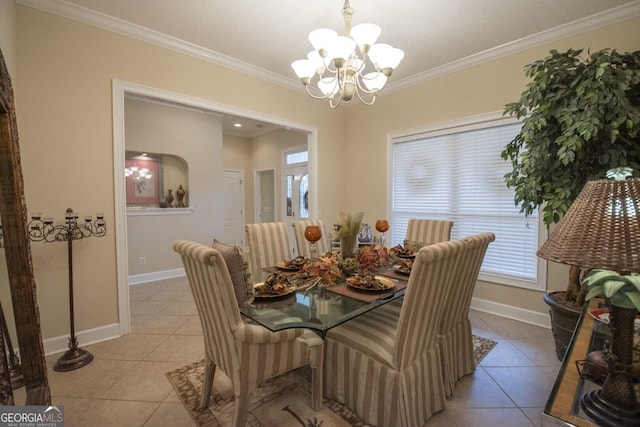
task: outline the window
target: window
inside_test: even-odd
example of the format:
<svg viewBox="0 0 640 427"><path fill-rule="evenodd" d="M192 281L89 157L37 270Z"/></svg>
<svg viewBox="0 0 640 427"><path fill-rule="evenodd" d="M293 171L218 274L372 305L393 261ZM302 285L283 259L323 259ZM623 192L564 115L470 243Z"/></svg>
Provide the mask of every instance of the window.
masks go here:
<svg viewBox="0 0 640 427"><path fill-rule="evenodd" d="M511 169L511 165L502 159L500 154L508 142L517 134L522 125L503 119L436 129L425 133L393 139L391 148L392 210L391 236L393 244L401 243L405 236L408 220L412 218L444 219L453 221L452 239L489 231L496 235L496 240L490 245L484 260L480 274L482 280L534 289L545 290L544 262L536 256L541 229L537 212L526 218L514 204L514 192L504 184L503 176Z"/></svg>
<svg viewBox="0 0 640 427"><path fill-rule="evenodd" d="M308 161L308 152L305 147L304 151L299 151L288 153L286 155L286 165L291 165L301 163L307 163Z"/></svg>

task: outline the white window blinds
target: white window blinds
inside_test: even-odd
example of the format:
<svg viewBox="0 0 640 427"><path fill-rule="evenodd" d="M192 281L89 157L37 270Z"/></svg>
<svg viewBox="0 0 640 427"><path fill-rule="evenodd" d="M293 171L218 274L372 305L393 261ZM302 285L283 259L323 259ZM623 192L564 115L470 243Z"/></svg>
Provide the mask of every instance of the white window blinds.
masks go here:
<svg viewBox="0 0 640 427"><path fill-rule="evenodd" d="M501 158L500 153L521 127L520 123L499 125L485 123L481 126L454 128L410 138L392 144L392 244L402 243L406 234L407 223L410 218L445 219L453 220L452 240L473 234L490 231L496 235L496 240L490 245L481 270L481 279L535 289L543 289L540 276L541 261L536 257L539 229L537 212L526 218L514 204L513 190L506 187L503 176L511 169L510 164Z"/></svg>

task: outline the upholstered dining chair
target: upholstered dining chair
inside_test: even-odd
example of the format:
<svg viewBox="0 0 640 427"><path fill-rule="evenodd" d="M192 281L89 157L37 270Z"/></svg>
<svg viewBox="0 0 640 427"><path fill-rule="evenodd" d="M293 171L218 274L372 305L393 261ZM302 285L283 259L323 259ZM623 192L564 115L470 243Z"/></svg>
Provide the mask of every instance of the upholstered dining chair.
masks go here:
<svg viewBox="0 0 640 427"><path fill-rule="evenodd" d="M356 412L365 423L380 426L423 426L432 415L445 408L445 398L441 367L440 354L437 344L437 328L452 277L453 269L465 246L461 240L438 243L421 248L415 259L402 306L387 304L392 309L384 310L377 309L342 324L328 331L325 340L325 396L343 403Z"/></svg>
<svg viewBox="0 0 640 427"><path fill-rule="evenodd" d="M453 221L421 219L411 218L408 223L405 240L405 245L413 243L416 243L420 245L427 245L450 240Z"/></svg>
<svg viewBox="0 0 640 427"><path fill-rule="evenodd" d="M321 239L316 242L317 254L319 255L331 250L328 235L324 223L321 219L310 219L308 220L302 220L294 221L292 224L295 236L297 248L297 255L301 255L309 258L311 255L311 249L310 242L305 239L305 230L307 226L319 226L322 234Z"/></svg>
<svg viewBox="0 0 640 427"><path fill-rule="evenodd" d="M266 267L273 266L281 261L291 259L291 253L286 224L282 222L270 222L268 223L255 223L246 225L246 233L249 250L249 255L253 276L257 280L263 280L266 275L262 269Z"/></svg>
<svg viewBox="0 0 640 427"><path fill-rule="evenodd" d="M447 397L453 395L455 383L464 376L473 373L475 369L471 325L468 315L473 292L486 251L490 243L495 240L495 235L491 233L482 233L462 238L465 248L458 260L454 271L450 290L444 303L444 309L439 319L438 336L438 345L440 349L445 393Z"/></svg>
<svg viewBox="0 0 640 427"><path fill-rule="evenodd" d="M312 379L311 407L318 411L322 406L323 341L319 336L307 329L289 329L277 332L272 332L260 325L245 323L241 317L235 298L235 294L229 273L220 252L212 248L196 243L182 240L174 242L173 249L181 256L199 315L204 335L206 369L200 406L201 410L208 407L216 368L220 368L231 380L235 399L232 425L236 427L244 426L250 395L262 381L299 367L310 364Z"/></svg>

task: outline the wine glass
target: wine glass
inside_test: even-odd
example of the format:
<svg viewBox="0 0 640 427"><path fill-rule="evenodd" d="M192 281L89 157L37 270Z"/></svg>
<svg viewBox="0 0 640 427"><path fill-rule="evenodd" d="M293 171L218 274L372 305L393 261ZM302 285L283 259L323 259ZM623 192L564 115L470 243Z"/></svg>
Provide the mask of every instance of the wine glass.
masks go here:
<svg viewBox="0 0 640 427"><path fill-rule="evenodd" d="M384 219L380 219L376 221L375 226L376 230L380 232L380 242L383 247L385 246L385 232L388 231L389 227L388 221Z"/></svg>
<svg viewBox="0 0 640 427"><path fill-rule="evenodd" d="M322 237L322 233L320 227L316 225L310 225L305 228L304 236L306 240L310 242L310 258L317 258L317 251L316 242Z"/></svg>

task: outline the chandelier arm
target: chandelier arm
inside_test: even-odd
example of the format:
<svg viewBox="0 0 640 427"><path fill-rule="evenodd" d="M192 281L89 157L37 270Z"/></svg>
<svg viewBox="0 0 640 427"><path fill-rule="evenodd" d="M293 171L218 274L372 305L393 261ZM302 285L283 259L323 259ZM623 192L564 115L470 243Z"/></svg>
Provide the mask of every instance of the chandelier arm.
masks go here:
<svg viewBox="0 0 640 427"><path fill-rule="evenodd" d="M371 95L371 100L369 101L365 100L358 89L356 89L356 92L357 96L362 103L368 106L369 106L373 105L376 99L376 95L373 93L365 90L364 92L369 95Z"/></svg>
<svg viewBox="0 0 640 427"><path fill-rule="evenodd" d="M338 93L333 96L335 97L329 98L329 103L331 108L333 109L337 108L340 104L342 100L342 98L340 95L339 97L340 93L339 91ZM334 105L334 101L337 97L337 101ZM337 95L339 96L336 96Z"/></svg>
<svg viewBox="0 0 640 427"><path fill-rule="evenodd" d="M310 85L305 85L305 89L308 95L313 98L316 99L329 99L331 94L323 95L319 96L312 93L309 88Z"/></svg>
<svg viewBox="0 0 640 427"><path fill-rule="evenodd" d="M362 91L363 93L374 96L386 87L386 82L383 87L378 90L372 91L368 90L361 81L365 77L360 74L357 74L359 78L355 78L358 89L358 92Z"/></svg>

